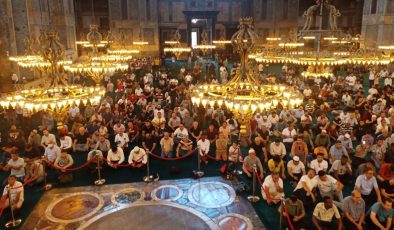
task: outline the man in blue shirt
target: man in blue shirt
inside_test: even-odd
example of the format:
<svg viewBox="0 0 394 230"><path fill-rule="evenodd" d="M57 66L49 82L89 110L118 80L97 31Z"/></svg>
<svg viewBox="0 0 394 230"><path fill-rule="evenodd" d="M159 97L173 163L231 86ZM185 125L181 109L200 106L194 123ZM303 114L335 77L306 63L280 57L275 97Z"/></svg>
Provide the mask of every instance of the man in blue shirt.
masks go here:
<svg viewBox="0 0 394 230"><path fill-rule="evenodd" d="M370 209L367 214L367 219L368 229L373 230L387 230L391 229L392 224L392 220L394 212L392 208L392 203L393 201L389 199L384 199L383 202L376 202Z"/></svg>

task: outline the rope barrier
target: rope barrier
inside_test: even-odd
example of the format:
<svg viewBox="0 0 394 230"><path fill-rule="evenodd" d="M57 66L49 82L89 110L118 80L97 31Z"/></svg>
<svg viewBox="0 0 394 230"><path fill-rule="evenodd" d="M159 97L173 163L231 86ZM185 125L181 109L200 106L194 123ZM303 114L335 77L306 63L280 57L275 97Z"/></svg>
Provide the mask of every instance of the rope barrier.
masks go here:
<svg viewBox="0 0 394 230"><path fill-rule="evenodd" d="M151 153L149 154L152 156L158 159L170 161L178 160L183 159L187 157L188 157L194 153L197 149L195 149L188 152L188 153L182 156L173 158L165 158L155 154Z"/></svg>
<svg viewBox="0 0 394 230"><path fill-rule="evenodd" d="M94 159L95 161L95 158L91 158L90 160L86 162L82 165L78 167L74 168L67 168L64 170L69 171L75 171L83 168L90 164ZM58 169L60 168L58 168L52 163L48 161L46 161L47 164L54 168Z"/></svg>
<svg viewBox="0 0 394 230"><path fill-rule="evenodd" d="M256 177L260 185L262 190L266 195L266 197L274 201L281 201L281 199L273 198L271 197L270 193L266 191L260 178L257 174L257 170L255 169L254 168L256 175ZM282 203L282 208L283 206L286 214L286 218L289 225L291 229L292 230L294 230L294 228L291 221L289 216L287 207L283 204ZM282 213L281 214L282 216Z"/></svg>

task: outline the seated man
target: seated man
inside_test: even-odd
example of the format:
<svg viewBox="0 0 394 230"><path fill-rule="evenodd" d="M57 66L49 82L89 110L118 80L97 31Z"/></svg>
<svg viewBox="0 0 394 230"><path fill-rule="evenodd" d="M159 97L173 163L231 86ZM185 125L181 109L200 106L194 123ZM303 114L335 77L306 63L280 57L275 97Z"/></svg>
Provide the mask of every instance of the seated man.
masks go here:
<svg viewBox="0 0 394 230"><path fill-rule="evenodd" d="M356 180L355 187L355 189L360 191L362 195L364 202L365 200L366 208L369 209L376 201L380 202L381 201L381 197L379 188L376 177L374 176L374 172L371 168L367 168L364 173L363 175L359 175Z"/></svg>
<svg viewBox="0 0 394 230"><path fill-rule="evenodd" d="M142 140L142 146L146 152L147 151L148 151L152 153L155 153L157 144L156 138L153 134L149 133L146 133Z"/></svg>
<svg viewBox="0 0 394 230"><path fill-rule="evenodd" d="M102 151L98 150L93 150L89 152L87 156L87 162L91 161L89 165L87 166L91 171L92 172L96 171L99 164L100 169L104 163L104 157ZM91 159L93 158L97 158L95 160ZM98 156L98 161L97 159Z"/></svg>
<svg viewBox="0 0 394 230"><path fill-rule="evenodd" d="M102 152L103 156L106 156L111 147L111 145L108 139L106 139L104 135L100 135L99 137L99 141L97 142L95 147L94 150L98 150Z"/></svg>
<svg viewBox="0 0 394 230"><path fill-rule="evenodd" d="M294 193L300 200L304 201L304 204L308 205L308 206L316 202L316 198L315 191L314 191L317 185L316 180L314 179L316 174L314 169L310 168L307 175L303 175L299 181L295 189L294 188Z"/></svg>
<svg viewBox="0 0 394 230"><path fill-rule="evenodd" d="M332 230L336 229L341 230L342 228L342 222L341 217L337 208L333 203L332 199L328 196L323 197L323 202L318 203L315 208L313 212L312 220L314 227L314 229L323 230Z"/></svg>
<svg viewBox="0 0 394 230"><path fill-rule="evenodd" d="M66 170L72 166L74 162L73 159L70 154L68 154L67 150L63 149L61 152L60 156L57 158L54 164L54 167L60 171L58 171L59 175L58 178L60 183L67 183L72 182L72 174Z"/></svg>
<svg viewBox="0 0 394 230"><path fill-rule="evenodd" d="M8 171L11 170L11 171L10 175L14 175L17 179L19 181L24 181L25 173L25 162L23 158L19 157L19 155L17 151L13 151L11 154L11 158L8 162L6 166L4 167L3 168L4 171Z"/></svg>
<svg viewBox="0 0 394 230"><path fill-rule="evenodd" d="M51 140L48 142L48 146L45 148L44 157L45 161L49 163L49 164L53 164L58 157L60 156L61 150L55 143L53 140Z"/></svg>
<svg viewBox="0 0 394 230"><path fill-rule="evenodd" d="M318 172L321 171L327 172L328 167L328 163L327 161L323 159L323 155L322 153L318 153L317 156L317 158L311 161L310 166L310 168L314 169L316 173L320 173Z"/></svg>
<svg viewBox="0 0 394 230"><path fill-rule="evenodd" d="M352 180L352 171L350 163L348 161L348 157L345 155L343 155L341 159L342 160L335 160L330 170L329 169L329 173L342 183L345 184L350 183Z"/></svg>
<svg viewBox="0 0 394 230"><path fill-rule="evenodd" d="M394 177L393 177L388 180L386 180L380 183L379 186L381 190L381 196L386 198L393 199L394 197Z"/></svg>
<svg viewBox="0 0 394 230"><path fill-rule="evenodd" d="M128 148L129 141L129 137L128 137L127 133L123 132L125 131L121 129L120 131L119 129L119 133L116 134L115 138L114 140L116 144L117 142L118 147L122 148L124 151L127 147Z"/></svg>
<svg viewBox="0 0 394 230"><path fill-rule="evenodd" d="M191 151L193 146L193 142L186 136L185 135L179 143L177 147L176 153L176 157L182 156L186 154L190 151Z"/></svg>
<svg viewBox="0 0 394 230"><path fill-rule="evenodd" d="M48 133L50 132L46 129L44 130L43 131L43 135L41 139L41 146L44 148L46 148L50 142L50 141L54 141L50 143L55 143L56 145L56 138L54 134Z"/></svg>
<svg viewBox="0 0 394 230"><path fill-rule="evenodd" d="M285 200L285 209L282 204L280 208L280 209L285 220L288 213L289 217L289 218L294 229L306 229L305 211L304 207L303 202L294 195L289 196L291 197ZM288 228L290 228L287 221L285 221L287 227Z"/></svg>
<svg viewBox="0 0 394 230"><path fill-rule="evenodd" d="M365 217L365 203L361 196L361 194L358 190L354 190L351 195L345 198L344 197L344 201L342 205L342 210L344 214L343 221L345 227L349 230L362 230L363 228L363 224Z"/></svg>
<svg viewBox="0 0 394 230"><path fill-rule="evenodd" d="M78 129L78 133L75 136L75 138L73 144L73 151L76 152L76 151L80 152L84 152L88 151L89 147L90 139L89 135L86 131L86 129L85 127L81 127Z"/></svg>
<svg viewBox="0 0 394 230"><path fill-rule="evenodd" d="M69 151L71 150L73 143L71 137L64 134L60 134L60 148Z"/></svg>
<svg viewBox="0 0 394 230"><path fill-rule="evenodd" d="M273 158L268 161L268 168L271 173L275 172L280 174L284 180L286 178L285 175L285 170L284 163L281 157L277 155L276 154Z"/></svg>
<svg viewBox="0 0 394 230"><path fill-rule="evenodd" d="M172 138L169 134L168 132L164 132L164 136L162 137L160 141L161 151L161 157L172 158L173 156L173 152L174 142Z"/></svg>
<svg viewBox="0 0 394 230"><path fill-rule="evenodd" d="M394 212L393 208L392 207L392 202L394 202L390 199L386 199L382 201L384 202L377 202L371 206L371 207L367 213L367 219L366 217L368 229L373 230L387 230L392 229L392 220Z"/></svg>
<svg viewBox="0 0 394 230"><path fill-rule="evenodd" d="M147 161L147 154L145 150L136 146L130 153L129 157L128 162L131 166L131 167L140 168L146 165Z"/></svg>
<svg viewBox="0 0 394 230"><path fill-rule="evenodd" d="M20 210L24 200L24 188L22 185L22 183L16 180L16 176L12 175L11 174L8 178L8 183L5 187L3 191L3 194L0 200L0 212L3 212L4 209L8 208L10 203L9 198L9 194L11 198L11 203L14 214Z"/></svg>
<svg viewBox="0 0 394 230"><path fill-rule="evenodd" d="M42 153L39 148L33 146L29 144L28 143L25 147L23 154L23 158L26 160L37 160L41 158L42 154Z"/></svg>
<svg viewBox="0 0 394 230"><path fill-rule="evenodd" d="M228 156L228 160L237 163L235 162L242 161L241 157L242 159L241 149L238 143L237 142L233 142L229 149Z"/></svg>
<svg viewBox="0 0 394 230"><path fill-rule="evenodd" d="M34 185L41 184L44 180L44 170L43 165L36 161L32 160L28 160L26 163L26 168L25 166L26 171L26 175L24 179L24 183L29 182L28 185L32 186Z"/></svg>
<svg viewBox="0 0 394 230"><path fill-rule="evenodd" d="M242 169L249 178L252 178L254 167L257 171L256 176L259 176L262 180L263 176L263 168L260 160L257 156L256 158L256 153L253 148L249 150L249 155L246 157L245 158L243 164Z"/></svg>
<svg viewBox="0 0 394 230"><path fill-rule="evenodd" d="M293 160L292 160L287 163L287 171L290 177L291 182L296 183L294 184L298 183L298 182L303 175L305 175L305 167L303 163L304 162L301 162L299 157L294 155Z"/></svg>
<svg viewBox="0 0 394 230"><path fill-rule="evenodd" d="M343 200L342 188L345 186L337 180L331 176L326 174L326 172L322 171L321 170L315 178L321 197L329 196L332 199L336 198L337 201L342 202Z"/></svg>
<svg viewBox="0 0 394 230"><path fill-rule="evenodd" d="M284 196L283 185L283 180L279 177L279 173L277 172L272 172L272 174L267 176L264 181L263 183L262 196L264 200L266 200L269 205L273 203L276 204L280 202L282 197Z"/></svg>
<svg viewBox="0 0 394 230"><path fill-rule="evenodd" d="M107 157L107 161L108 165L112 168L117 168L117 164L119 164L123 163L125 159L124 155L124 151L119 147L115 144L116 145L112 145L110 150L108 152Z"/></svg>

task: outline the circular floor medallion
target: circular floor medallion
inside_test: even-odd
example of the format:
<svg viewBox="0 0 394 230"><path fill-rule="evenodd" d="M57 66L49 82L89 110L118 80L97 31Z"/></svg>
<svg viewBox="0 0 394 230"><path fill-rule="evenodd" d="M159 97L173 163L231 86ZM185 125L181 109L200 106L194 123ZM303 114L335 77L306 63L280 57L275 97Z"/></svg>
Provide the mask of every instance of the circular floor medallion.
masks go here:
<svg viewBox="0 0 394 230"><path fill-rule="evenodd" d="M195 184L189 189L188 196L189 200L194 204L206 208L217 208L226 206L232 203L235 199L236 195L234 189L230 186L224 183L218 182L201 182Z"/></svg>
<svg viewBox="0 0 394 230"><path fill-rule="evenodd" d="M115 211L107 211L95 216L82 224L77 230L105 230L113 228L115 225L117 230L142 229L177 229L200 230L219 230L218 224L202 213L190 207L180 205L173 202L163 201L137 201L128 206L121 206Z"/></svg>
<svg viewBox="0 0 394 230"><path fill-rule="evenodd" d="M126 188L128 189L124 189L117 193L112 196L111 199L112 203L119 205L127 205L131 204L136 201L144 199L144 194L141 190L133 188Z"/></svg>
<svg viewBox="0 0 394 230"><path fill-rule="evenodd" d="M70 194L64 197L57 199L48 206L45 213L48 219L54 222L61 223L67 223L76 222L87 218L93 215L103 207L104 201L101 196L94 193L84 192L76 193Z"/></svg>
<svg viewBox="0 0 394 230"><path fill-rule="evenodd" d="M239 214L231 213L230 213L219 216L217 219L218 224L221 230L252 230L253 226L249 218L246 217Z"/></svg>
<svg viewBox="0 0 394 230"><path fill-rule="evenodd" d="M178 187L173 185L164 185L158 187L152 191L152 197L154 200L158 200L173 201L178 200L183 195L183 191Z"/></svg>

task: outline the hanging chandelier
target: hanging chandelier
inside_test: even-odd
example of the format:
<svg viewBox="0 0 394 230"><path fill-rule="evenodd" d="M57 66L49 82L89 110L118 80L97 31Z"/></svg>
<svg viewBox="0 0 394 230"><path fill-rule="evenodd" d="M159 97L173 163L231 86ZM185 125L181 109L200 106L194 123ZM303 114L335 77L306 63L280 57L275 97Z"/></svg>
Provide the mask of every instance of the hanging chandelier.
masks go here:
<svg viewBox="0 0 394 230"><path fill-rule="evenodd" d="M177 60L181 55L183 53L191 52L191 48L189 47L188 47L180 42L181 38L181 36L178 29L175 33L174 36L174 40L169 41L165 41L166 46L167 45L170 45L170 47L165 47L163 51L166 53L169 52L174 54Z"/></svg>
<svg viewBox="0 0 394 230"><path fill-rule="evenodd" d="M241 122L241 133L246 133L246 126L256 111L263 112L279 106L286 108L291 108L300 105L304 99L301 94L296 88L284 85L274 84L263 85L257 81L248 66L248 54L254 47L255 43L258 39L258 35L254 32L252 18L245 18L240 21L239 30L233 35L231 40L235 50L238 52L241 58L240 69L236 73L235 77L225 84L208 84L196 85L191 92L191 98L192 102L195 106L212 107L224 107L232 112L236 118Z"/></svg>
<svg viewBox="0 0 394 230"><path fill-rule="evenodd" d="M205 56L207 51L216 49L216 45L210 45L208 41L208 35L206 31L204 31L201 35L202 40L200 45L197 45L193 46L193 49L200 49L203 55L204 56Z"/></svg>
<svg viewBox="0 0 394 230"><path fill-rule="evenodd" d="M258 62L269 64L292 64L300 66L308 66L301 75L305 77L330 77L334 75L331 67L351 64L352 65L387 65L394 61L393 56L382 53L379 49L373 48L366 48L361 46L361 40L359 35L353 36L346 34L338 28L337 24L338 18L341 14L339 10L327 0L319 0L304 12L305 22L304 26L299 32L295 38L285 37L266 38L267 42L262 49L251 55L249 57L254 59ZM327 27L323 28L323 17L327 16ZM315 20L320 17L317 28L313 28Z"/></svg>
<svg viewBox="0 0 394 230"><path fill-rule="evenodd" d="M127 71L129 65L125 62L132 59L132 56L123 54L117 54L113 51L108 50L108 54L104 55L99 53L98 49L103 42L105 42L112 50L113 46L113 40L112 35L109 31L106 42L104 41L102 35L98 30L98 25L90 25L90 30L86 37L87 42L91 45L92 49L91 56L88 60L70 64L65 64L63 69L73 74L85 74L91 77L97 83L99 83L104 75L108 73L119 72Z"/></svg>
<svg viewBox="0 0 394 230"><path fill-rule="evenodd" d="M58 127L62 126L69 107L74 104L78 105L82 104L85 105L89 103L94 105L99 103L106 90L100 87L83 87L75 85L69 85L59 63L64 60L64 46L60 43L56 32L49 32L46 37L46 40L42 42L42 50L41 52L42 58L48 65L48 74L44 80L44 86L17 91L7 94L2 95L0 99L0 105L4 108L13 108L11 109L21 108L31 112L37 112L41 110L45 110L52 113L57 121Z"/></svg>

